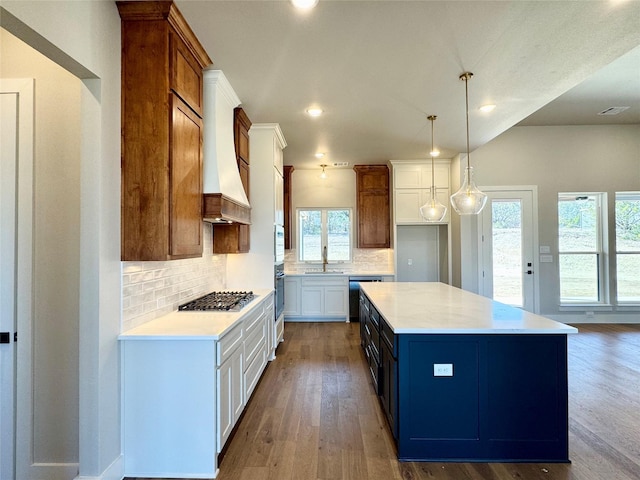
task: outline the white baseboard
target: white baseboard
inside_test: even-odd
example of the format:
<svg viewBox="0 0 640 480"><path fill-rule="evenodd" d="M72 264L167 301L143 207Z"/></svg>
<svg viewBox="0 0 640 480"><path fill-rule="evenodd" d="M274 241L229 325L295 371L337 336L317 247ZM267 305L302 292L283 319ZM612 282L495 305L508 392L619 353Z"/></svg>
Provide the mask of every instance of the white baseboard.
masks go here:
<svg viewBox="0 0 640 480"><path fill-rule="evenodd" d="M636 312L632 313L610 312L596 312L598 311L587 314L582 312L549 315L544 313L543 316L550 318L561 323L570 324L604 324L608 323L615 324L640 324L640 313Z"/></svg>
<svg viewBox="0 0 640 480"><path fill-rule="evenodd" d="M77 476L74 480L122 480L124 477L124 467L123 456L119 455L104 471L101 475L95 476L91 476L81 475Z"/></svg>

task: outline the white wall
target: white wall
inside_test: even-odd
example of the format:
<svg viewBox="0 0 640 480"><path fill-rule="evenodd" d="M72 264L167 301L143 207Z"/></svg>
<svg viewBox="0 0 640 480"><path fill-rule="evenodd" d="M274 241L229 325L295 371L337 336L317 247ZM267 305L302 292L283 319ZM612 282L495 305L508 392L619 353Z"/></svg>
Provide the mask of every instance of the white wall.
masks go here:
<svg viewBox="0 0 640 480"><path fill-rule="evenodd" d="M79 464L80 477L112 479L119 478L120 438L119 354L117 338L120 330L121 302L120 227L120 20L114 1L89 2L59 1L2 0L1 26L81 79L79 136L81 165L79 185L80 190L79 337L80 350L79 371Z"/></svg>
<svg viewBox="0 0 640 480"><path fill-rule="evenodd" d="M558 304L559 294L559 280L557 267L557 192L583 191L588 192L607 192L609 200L609 226L610 236L614 233L613 199L616 191L640 191L640 125L610 125L598 126L514 127L471 154L478 186L525 185L538 185L539 245L551 245L555 263L541 263L539 275L541 313L560 318L561 314ZM466 268L478 259L474 252L470 252L474 257L463 263L463 277ZM629 321L615 307L613 312L618 314L618 321ZM614 317L601 312L600 320L609 320ZM638 312L626 314L640 322ZM575 321L574 316L569 316L566 321ZM608 278L614 278L611 271Z"/></svg>

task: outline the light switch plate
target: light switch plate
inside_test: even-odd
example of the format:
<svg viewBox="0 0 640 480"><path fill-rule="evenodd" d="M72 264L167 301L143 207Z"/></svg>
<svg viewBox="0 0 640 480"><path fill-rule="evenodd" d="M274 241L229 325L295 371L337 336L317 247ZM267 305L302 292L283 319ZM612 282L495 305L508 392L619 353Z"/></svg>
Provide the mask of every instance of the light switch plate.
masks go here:
<svg viewBox="0 0 640 480"><path fill-rule="evenodd" d="M547 254L551 253L551 249L550 246L540 246L539 249L539 253L543 254Z"/></svg>
<svg viewBox="0 0 640 480"><path fill-rule="evenodd" d="M437 377L452 377L453 375L453 364L434 364L434 376Z"/></svg>
<svg viewBox="0 0 640 480"><path fill-rule="evenodd" d="M540 255L540 262L543 263L553 263L553 256L551 255Z"/></svg>

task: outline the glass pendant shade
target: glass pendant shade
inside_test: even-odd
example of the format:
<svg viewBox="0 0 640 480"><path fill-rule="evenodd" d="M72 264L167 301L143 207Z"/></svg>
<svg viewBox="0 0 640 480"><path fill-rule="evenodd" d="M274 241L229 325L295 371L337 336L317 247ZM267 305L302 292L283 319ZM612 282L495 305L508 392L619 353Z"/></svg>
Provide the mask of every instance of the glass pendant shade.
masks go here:
<svg viewBox="0 0 640 480"><path fill-rule="evenodd" d="M422 206L420 208L420 213L423 219L428 222L441 222L445 216L447 211L447 207L438 201L433 192L430 199L430 200Z"/></svg>
<svg viewBox="0 0 640 480"><path fill-rule="evenodd" d="M431 123L431 181L431 191L430 200L422 206L420 208L420 213L423 219L428 222L441 222L445 216L448 208L440 202L438 200L436 196L434 168L434 156L439 154L434 147L434 122L437 117L434 115L430 115L428 119Z"/></svg>
<svg viewBox="0 0 640 480"><path fill-rule="evenodd" d="M459 190L450 197L451 204L455 211L460 215L475 215L479 214L486 204L487 199L487 195L480 191L473 178L473 170L470 164L469 119L469 107L468 80L474 75L470 72L464 72L459 78L465 82L466 127L467 165L465 172L463 183Z"/></svg>
<svg viewBox="0 0 640 480"><path fill-rule="evenodd" d="M480 191L476 185L473 176L473 168L468 166L466 169L463 183L459 190L450 197L451 203L455 211L460 215L478 215L485 205L487 200L487 195Z"/></svg>

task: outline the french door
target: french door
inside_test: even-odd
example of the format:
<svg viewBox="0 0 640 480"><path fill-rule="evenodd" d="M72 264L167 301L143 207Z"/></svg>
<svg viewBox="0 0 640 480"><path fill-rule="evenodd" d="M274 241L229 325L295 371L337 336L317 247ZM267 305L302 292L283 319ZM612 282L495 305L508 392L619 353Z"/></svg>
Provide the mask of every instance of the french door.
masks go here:
<svg viewBox="0 0 640 480"><path fill-rule="evenodd" d="M479 236L479 285L481 294L500 302L521 308L528 311L537 312L538 308L536 273L537 267L537 259L535 253L537 249L537 211L535 207L537 200L535 187L521 187L510 189L487 188L482 189L488 196L487 203L481 214L478 222Z"/></svg>

